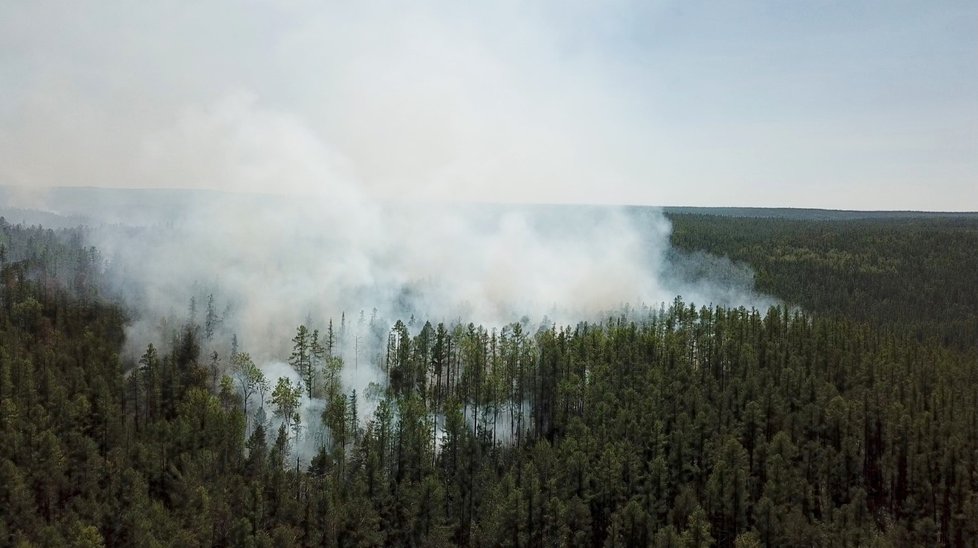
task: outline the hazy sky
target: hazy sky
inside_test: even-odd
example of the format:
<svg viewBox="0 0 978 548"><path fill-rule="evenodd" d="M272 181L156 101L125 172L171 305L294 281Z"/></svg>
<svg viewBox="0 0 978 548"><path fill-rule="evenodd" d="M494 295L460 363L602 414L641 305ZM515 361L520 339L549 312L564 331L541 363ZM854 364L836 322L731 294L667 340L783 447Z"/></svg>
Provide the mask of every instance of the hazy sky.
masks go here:
<svg viewBox="0 0 978 548"><path fill-rule="evenodd" d="M422 2L252 1L248 2L8 1L0 2L0 184L28 186L182 187L284 192L332 191L331 181L352 181L376 197L412 199L874 209L978 210L978 1L653 2Z"/></svg>

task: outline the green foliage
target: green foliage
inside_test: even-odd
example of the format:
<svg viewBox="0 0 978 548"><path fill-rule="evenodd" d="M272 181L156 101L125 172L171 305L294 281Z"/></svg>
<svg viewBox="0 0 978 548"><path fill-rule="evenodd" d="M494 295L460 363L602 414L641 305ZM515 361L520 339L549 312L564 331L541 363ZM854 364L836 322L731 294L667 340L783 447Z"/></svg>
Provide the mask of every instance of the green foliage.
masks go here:
<svg viewBox="0 0 978 548"><path fill-rule="evenodd" d="M759 269L759 282L815 313L781 307L763 311L692 306L679 299L661 311L566 327L547 325L534 331L524 321L495 329L471 325L396 323L375 366L389 371L389 382L376 384L358 397L377 407L372 416L356 417L358 394L342 392L338 380L343 363L333 352L334 334L308 333L300 384L278 378L270 397L282 426L271 430L263 420L248 424L248 401L263 400L269 384L248 354L235 352L220 383L201 373L197 329L183 329L167 344L151 346L125 370L118 356L125 318L120 309L97 298L98 275L80 249L57 235L0 224L4 244L11 250L0 273L0 545L444 546L448 545L587 546L975 545L978 539L978 358L958 337L970 319L960 307L948 306L944 316L923 309L915 321L901 305L877 302L865 279L887 284L892 269L912 284L922 283L906 256L888 251L903 244L870 225L849 224L846 239L867 243L856 255L824 224L786 229L788 235L822 229L827 235L806 245L815 255L779 248L775 228L763 238L730 231L716 238L780 265L805 264L802 269ZM298 402L309 391L324 400L331 441L296 467ZM957 244L971 242L969 228L906 223L907 250L931 241L928 230L948 231L946 254L931 250L921 256L974 285L974 274L961 273ZM850 271L855 304L845 304L822 276L840 276ZM948 305L924 285L919 298ZM851 311L849 306L878 306L876 313ZM77 269L55 273L48 261ZM677 239L693 235L677 221Z"/></svg>
<svg viewBox="0 0 978 548"><path fill-rule="evenodd" d="M284 377L280 377L272 393L272 402L275 407L275 416L282 418L286 421L286 429L295 416L298 408L303 388L299 385L293 385L289 379Z"/></svg>
<svg viewBox="0 0 978 548"><path fill-rule="evenodd" d="M678 249L690 252L703 251L747 264L755 271L757 289L819 314L870 323L923 339L935 339L943 344L973 350L978 339L978 292L975 287L978 264L978 221L974 217L952 218L909 218L805 221L776 218L755 218L684 214L669 214L673 224L672 243Z"/></svg>

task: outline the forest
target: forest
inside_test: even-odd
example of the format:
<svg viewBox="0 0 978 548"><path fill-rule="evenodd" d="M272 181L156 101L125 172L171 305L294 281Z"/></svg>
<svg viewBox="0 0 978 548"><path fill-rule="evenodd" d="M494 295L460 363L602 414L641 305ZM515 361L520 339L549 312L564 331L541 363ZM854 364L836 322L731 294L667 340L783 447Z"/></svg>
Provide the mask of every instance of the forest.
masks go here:
<svg viewBox="0 0 978 548"><path fill-rule="evenodd" d="M978 538L978 219L926 218L810 220L671 213L675 249L724 256L754 269L757 288L783 302L764 311L674 300L659 307L622 311L599 321L538 326L519 319L501 327L409 317L367 327L381 342L375 360L385 377L364 393L347 392L339 378L352 364L334 349L349 343L351 321L341 314L295 326L287 361L297 378L268 378L237 340L215 342L214 316L190 314L163 345L147 345L135 361L122 357L128 309L104 289L104 261L76 230L0 224L0 544L16 546L909 546L975 546ZM324 402L319 416L325 429L314 437L296 410L308 398ZM299 451L311 442L315 450L305 459Z"/></svg>
<svg viewBox="0 0 978 548"><path fill-rule="evenodd" d="M838 215L838 220L811 221L829 215L814 213L788 218L759 218L694 214L671 214L673 224L672 243L677 249L704 251L749 264L756 274L757 288L814 313L859 321L962 349L978 348L978 293L975 289L978 255L978 215L950 214L946 216L868 213L862 218Z"/></svg>

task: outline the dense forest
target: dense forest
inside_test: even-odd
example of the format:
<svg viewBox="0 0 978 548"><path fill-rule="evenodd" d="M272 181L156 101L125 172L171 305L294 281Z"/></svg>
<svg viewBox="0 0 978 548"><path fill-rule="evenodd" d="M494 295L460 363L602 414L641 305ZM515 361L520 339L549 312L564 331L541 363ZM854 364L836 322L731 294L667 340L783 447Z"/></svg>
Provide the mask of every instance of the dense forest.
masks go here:
<svg viewBox="0 0 978 548"><path fill-rule="evenodd" d="M888 217L877 214L862 219L818 220L721 216L698 214L669 214L673 224L672 243L678 250L707 252L749 264L755 272L757 288L814 313L856 320L964 349L978 350L978 252L978 215L918 216L896 215Z"/></svg>
<svg viewBox="0 0 978 548"><path fill-rule="evenodd" d="M768 310L691 305L680 298L662 308L624 312L599 322L537 326L520 320L499 328L407 318L383 328L376 366L386 374L368 393L347 392L338 379L348 364L335 350L346 336L342 316L296 327L288 360L300 381L266 378L244 347L217 354L210 324L190 318L159 348L149 344L131 367L120 358L127 318L122 305L104 296L100 255L74 231L0 224L0 543L24 546L383 546L838 546L975 545L978 541L978 332L976 326L978 223L966 220L804 221L673 215L675 247L724 255L755 268L758 288L788 303ZM323 433L304 428L296 408L303 397L322 400ZM298 448L312 436L317 450L304 459ZM366 400L374 412L358 416Z"/></svg>

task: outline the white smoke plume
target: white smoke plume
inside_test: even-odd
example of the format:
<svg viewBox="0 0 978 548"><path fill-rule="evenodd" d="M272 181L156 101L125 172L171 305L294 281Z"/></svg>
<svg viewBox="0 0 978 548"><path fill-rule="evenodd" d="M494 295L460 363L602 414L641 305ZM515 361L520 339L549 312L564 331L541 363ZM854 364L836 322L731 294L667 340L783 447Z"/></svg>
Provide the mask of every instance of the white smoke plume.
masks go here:
<svg viewBox="0 0 978 548"><path fill-rule="evenodd" d="M765 306L772 301L753 292L751 272L722 258L677 255L669 246L670 224L658 210L573 206L513 206L400 204L375 202L359 194L356 183L338 176L326 176L322 193L299 196L188 193L181 209L156 212L147 225L104 225L90 232L91 242L103 252L115 290L133 313L128 330L129 355L136 358L149 342L165 345L191 314L196 325L205 326L209 312L215 321L213 338L205 339L203 361L215 350L227 361L232 338L255 359L274 383L289 357L296 328L302 323L324 335L332 325L337 354L345 361L342 377L344 392L358 391L360 418L368 419L376 404L367 397L371 383L384 385L383 358L391 323L402 319L415 334L426 321L483 324L490 328L520 321L572 324L584 320L599 320L625 307L658 306L680 296L699 305ZM303 398L301 412L310 437L321 431L317 412L325 405L321 400ZM319 448L311 437L299 444L305 461Z"/></svg>
<svg viewBox="0 0 978 548"><path fill-rule="evenodd" d="M391 323L402 319L415 333L425 321L484 324L492 328L518 321L569 323L599 319L626 306L658 306L680 296L698 304L764 306L771 301L753 292L751 272L719 258L677 255L669 246L670 224L656 208L489 205L376 200L368 196L340 156L291 117L261 109L248 96L233 96L204 111L190 111L172 128L147 139L143 166L188 178L220 180L223 188L251 189L279 185L284 193L55 190L46 193L8 194L10 205L38 206L38 199L59 213L89 218L89 240L106 258L111 293L130 310L126 355L134 361L150 343L165 347L189 320L201 327L203 365L215 351L226 371L233 340L254 358L273 385L282 375L299 385L300 379L287 365L296 329L302 323L324 335L332 323L336 354L344 360L343 393L357 392L360 420L368 420L378 401L369 397L371 384L384 386L383 356ZM306 463L328 436L320 417L325 401L304 395L301 402L302 435L294 441L297 455ZM248 408L259 409L254 395Z"/></svg>
<svg viewBox="0 0 978 548"><path fill-rule="evenodd" d="M534 206L530 203L628 203L628 196L656 196L652 188L674 189L661 165L674 162L702 165L698 149L679 154L649 117L647 71L622 49L600 46L631 24L632 3L618 3L610 10L584 3L499 3L492 9L437 2L415 4L288 2L170 4L164 3L88 5L53 1L0 7L0 44L3 48L0 111L0 183L22 189L6 195L5 206L35 208L89 219L89 238L107 260L112 291L131 310L127 353L134 358L151 342L164 345L188 318L205 328L203 361L214 350L226 362L233 338L271 375L287 360L298 324L324 332L332 321L344 365L344 390L366 395L370 382L383 382L377 363L392 321L471 322L497 326L516 321L571 323L599 317L622 306L657 305L679 295L697 304L765 305L770 301L753 293L750 273L716 259L706 274L669 251L669 223L657 210L578 206ZM154 189L135 192L43 188L77 186Z"/></svg>
<svg viewBox="0 0 978 548"><path fill-rule="evenodd" d="M259 359L282 359L297 324L325 329L330 319L338 325L343 315L352 320L362 312L385 320L460 321L499 325L526 317L571 323L629 304L670 302L677 294L700 304L765 304L749 293L752 279L719 284L693 283L668 260L670 225L658 211L586 206L496 206L371 198L344 158L295 117L260 107L252 95L234 94L205 109L188 109L171 127L146 137L139 162L147 172L161 173L180 181L213 181L227 192L124 192L65 190L32 195L30 205L46 194L52 210L92 218L91 239L107 259L121 297L136 310L130 336L134 350L163 335L158 327L183 321L193 297L201 325L210 294L220 315L229 312L222 332L236 334L244 347ZM281 189L276 193L253 193L254 189Z"/></svg>
<svg viewBox="0 0 978 548"><path fill-rule="evenodd" d="M391 324L399 319L419 330L424 321L473 323L496 327L522 320L568 324L598 319L625 306L658 306L680 296L697 304L765 306L771 301L753 292L751 272L719 258L677 255L669 247L670 224L657 209L577 206L502 206L371 199L342 158L293 117L259 108L252 96L233 95L207 109L187 111L172 127L147 138L141 162L146 170L165 172L181 180L212 180L243 192L69 190L30 194L32 206L44 195L54 211L91 218L90 241L106 258L113 293L131 310L127 354L135 359L150 342L164 346L189 318L202 327L211 313L213 335L204 341L204 359L215 350L227 361L232 337L266 369L287 360L298 324L325 332L332 321L338 353L344 360L344 390L365 394L370 383L384 383L380 362ZM366 418L373 407L364 396L360 415ZM248 190L277 187L283 193L253 193Z"/></svg>

